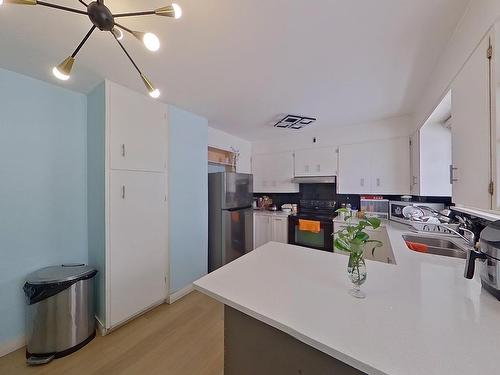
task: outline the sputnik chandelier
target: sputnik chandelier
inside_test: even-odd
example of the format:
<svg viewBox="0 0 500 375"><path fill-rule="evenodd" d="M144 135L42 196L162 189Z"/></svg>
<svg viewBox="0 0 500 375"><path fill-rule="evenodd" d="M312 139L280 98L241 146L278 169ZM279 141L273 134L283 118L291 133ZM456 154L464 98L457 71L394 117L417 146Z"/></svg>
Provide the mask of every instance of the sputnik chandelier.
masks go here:
<svg viewBox="0 0 500 375"><path fill-rule="evenodd" d="M139 74L147 89L151 97L156 98L160 97L160 91L156 89L150 80L146 77L125 48L121 41L124 36L123 31L126 31L142 42L147 49L154 52L160 49L160 42L158 38L155 34L131 30L115 21L116 18L133 17L137 16L154 15L170 17L177 19L182 16L182 9L175 3L155 10L138 12L113 14L108 7L106 7L103 0L97 0L88 4L82 0L78 0L81 5L85 6L87 10L82 10L36 0L0 0L0 4L36 5L52 8L88 16L92 24L91 28L71 55L64 60L61 64L53 68L52 72L56 78L65 81L69 79L76 56L87 41L96 28L102 31L110 32Z"/></svg>

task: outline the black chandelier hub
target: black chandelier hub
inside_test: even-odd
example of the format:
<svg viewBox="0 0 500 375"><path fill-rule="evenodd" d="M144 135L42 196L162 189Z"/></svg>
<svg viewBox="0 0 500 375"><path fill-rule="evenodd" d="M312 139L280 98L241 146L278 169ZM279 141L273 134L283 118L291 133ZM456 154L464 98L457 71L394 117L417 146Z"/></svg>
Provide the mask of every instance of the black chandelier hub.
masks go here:
<svg viewBox="0 0 500 375"><path fill-rule="evenodd" d="M88 15L92 23L98 28L102 31L110 31L114 29L115 23L113 15L111 11L104 5L103 1L94 1L88 5L87 9Z"/></svg>

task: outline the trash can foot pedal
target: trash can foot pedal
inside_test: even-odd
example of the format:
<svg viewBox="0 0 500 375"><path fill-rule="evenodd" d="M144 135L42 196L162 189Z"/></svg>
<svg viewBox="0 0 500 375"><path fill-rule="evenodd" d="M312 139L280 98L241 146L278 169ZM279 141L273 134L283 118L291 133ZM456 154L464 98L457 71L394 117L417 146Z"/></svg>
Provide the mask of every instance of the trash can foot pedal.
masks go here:
<svg viewBox="0 0 500 375"><path fill-rule="evenodd" d="M48 355L50 356L42 357L30 356L26 361L29 366L34 366L43 365L48 363L52 361L55 357L55 355Z"/></svg>

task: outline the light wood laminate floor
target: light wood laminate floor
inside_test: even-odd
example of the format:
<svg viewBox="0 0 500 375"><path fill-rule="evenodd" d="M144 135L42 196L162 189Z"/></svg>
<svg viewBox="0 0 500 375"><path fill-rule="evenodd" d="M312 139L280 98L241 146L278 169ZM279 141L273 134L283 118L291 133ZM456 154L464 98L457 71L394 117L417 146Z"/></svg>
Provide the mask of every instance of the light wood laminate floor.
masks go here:
<svg viewBox="0 0 500 375"><path fill-rule="evenodd" d="M98 337L81 350L67 357L56 360L47 365L38 367L27 367L23 348L0 359L0 374L5 375L81 375L123 375L223 375L223 338L224 334L223 305L197 292L193 292L172 305L163 305L138 318L104 337Z"/></svg>

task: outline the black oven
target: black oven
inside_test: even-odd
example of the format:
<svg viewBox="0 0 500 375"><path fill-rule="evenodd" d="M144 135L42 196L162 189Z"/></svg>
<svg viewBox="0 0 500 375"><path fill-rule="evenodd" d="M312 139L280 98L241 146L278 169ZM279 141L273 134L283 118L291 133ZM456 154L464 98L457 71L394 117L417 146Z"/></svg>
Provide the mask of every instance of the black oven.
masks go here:
<svg viewBox="0 0 500 375"><path fill-rule="evenodd" d="M297 245L329 252L333 252L334 247L333 244L333 218L322 218L307 216L301 216L300 214L290 216L288 222L288 232L289 244ZM320 221L320 232L318 233L307 231L299 230L299 221L300 219L315 221Z"/></svg>

